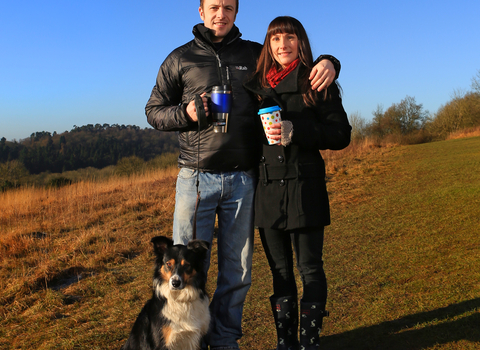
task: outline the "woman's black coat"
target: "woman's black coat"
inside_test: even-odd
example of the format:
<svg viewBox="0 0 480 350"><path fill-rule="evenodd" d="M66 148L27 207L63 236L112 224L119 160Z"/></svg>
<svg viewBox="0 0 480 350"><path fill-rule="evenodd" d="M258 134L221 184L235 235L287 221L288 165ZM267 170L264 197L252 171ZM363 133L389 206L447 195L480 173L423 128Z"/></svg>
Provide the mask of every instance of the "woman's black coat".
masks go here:
<svg viewBox="0 0 480 350"><path fill-rule="evenodd" d="M293 125L292 143L285 147L277 145L269 146L258 117L258 129L263 135L263 148L259 169L260 173L255 200L255 225L259 227L288 230L305 227L316 227L330 225L330 212L325 177L325 164L319 150L331 149L339 150L348 146L350 142L351 127L343 107L338 86L334 82L328 89L328 96L324 101L322 93L318 93L316 107L307 107L303 100L299 80L306 71L306 67L300 64L297 68L283 79L275 88L262 88L256 80L250 80L245 85L246 89L263 97L260 109L278 104L282 109L281 114L282 120L290 120Z"/></svg>

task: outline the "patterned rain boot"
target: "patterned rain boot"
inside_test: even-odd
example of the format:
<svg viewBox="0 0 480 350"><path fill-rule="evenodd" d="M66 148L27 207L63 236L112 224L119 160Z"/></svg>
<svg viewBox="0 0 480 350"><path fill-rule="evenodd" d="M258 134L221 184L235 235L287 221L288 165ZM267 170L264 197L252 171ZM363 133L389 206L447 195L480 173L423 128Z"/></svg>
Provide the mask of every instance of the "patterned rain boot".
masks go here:
<svg viewBox="0 0 480 350"><path fill-rule="evenodd" d="M323 318L329 315L328 311L324 310L324 307L319 303L312 302L314 303L301 302L300 336L300 350L315 350L319 349L319 340L323 322Z"/></svg>
<svg viewBox="0 0 480 350"><path fill-rule="evenodd" d="M298 305L296 297L279 297L279 298L272 296L270 298L277 334L277 345L276 350L299 350L298 333Z"/></svg>

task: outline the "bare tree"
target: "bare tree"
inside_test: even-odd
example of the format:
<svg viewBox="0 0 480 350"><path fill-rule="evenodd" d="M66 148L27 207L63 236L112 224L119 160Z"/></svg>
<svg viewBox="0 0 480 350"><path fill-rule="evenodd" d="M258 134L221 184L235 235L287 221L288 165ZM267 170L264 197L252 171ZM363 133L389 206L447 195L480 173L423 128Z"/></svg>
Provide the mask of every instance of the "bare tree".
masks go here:
<svg viewBox="0 0 480 350"><path fill-rule="evenodd" d="M351 135L353 140L357 139L363 139L366 135L366 129L367 125L365 119L363 119L358 111L357 111L350 114L349 119L350 124L352 127L352 131Z"/></svg>
<svg viewBox="0 0 480 350"><path fill-rule="evenodd" d="M401 134L405 135L421 129L424 125L428 115L428 111L423 111L423 104L417 104L414 97L407 96L400 103L394 104L384 112L382 107L378 106L376 111L373 112L374 118L369 127L370 132L378 136L383 136L393 134Z"/></svg>
<svg viewBox="0 0 480 350"><path fill-rule="evenodd" d="M433 119L429 123L428 128L431 133L438 135L445 138L449 133L476 126L480 124L480 92L466 92L459 90L455 90L452 97L451 101L441 106Z"/></svg>
<svg viewBox="0 0 480 350"><path fill-rule="evenodd" d="M476 76L472 78L472 88L476 93L480 94L480 70L478 70Z"/></svg>

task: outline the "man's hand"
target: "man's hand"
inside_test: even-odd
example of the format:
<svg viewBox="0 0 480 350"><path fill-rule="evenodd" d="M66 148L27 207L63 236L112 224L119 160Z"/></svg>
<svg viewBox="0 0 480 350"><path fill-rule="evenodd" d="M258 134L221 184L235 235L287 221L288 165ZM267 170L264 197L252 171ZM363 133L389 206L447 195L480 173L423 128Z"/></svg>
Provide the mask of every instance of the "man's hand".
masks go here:
<svg viewBox="0 0 480 350"><path fill-rule="evenodd" d="M314 66L308 79L311 80L312 90L317 89L318 93L324 89L328 88L335 78L336 72L332 62L326 59L322 59L318 64Z"/></svg>
<svg viewBox="0 0 480 350"><path fill-rule="evenodd" d="M187 114L191 121L196 122L198 121L197 113L194 100L192 100L187 106L186 110ZM208 100L205 96L207 92L205 92L199 96L203 98L202 99L206 116L210 115L209 114L208 105Z"/></svg>

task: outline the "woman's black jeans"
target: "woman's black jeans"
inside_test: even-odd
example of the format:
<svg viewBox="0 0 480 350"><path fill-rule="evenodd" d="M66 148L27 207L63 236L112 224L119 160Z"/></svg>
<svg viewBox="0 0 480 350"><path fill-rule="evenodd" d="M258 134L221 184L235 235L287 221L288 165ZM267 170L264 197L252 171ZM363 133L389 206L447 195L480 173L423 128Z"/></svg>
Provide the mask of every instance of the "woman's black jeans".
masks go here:
<svg viewBox="0 0 480 350"><path fill-rule="evenodd" d="M303 302L317 302L325 306L327 298L327 286L326 277L324 272L322 256L324 235L324 227L316 227L314 228L303 228L289 231L259 228L262 243L273 275L273 282L274 296L279 297L288 296L297 297L297 291L294 273L293 254L294 249L297 265L303 284Z"/></svg>

